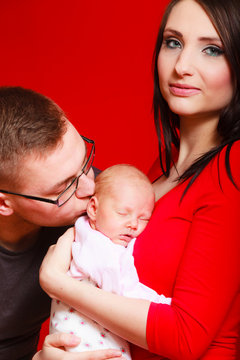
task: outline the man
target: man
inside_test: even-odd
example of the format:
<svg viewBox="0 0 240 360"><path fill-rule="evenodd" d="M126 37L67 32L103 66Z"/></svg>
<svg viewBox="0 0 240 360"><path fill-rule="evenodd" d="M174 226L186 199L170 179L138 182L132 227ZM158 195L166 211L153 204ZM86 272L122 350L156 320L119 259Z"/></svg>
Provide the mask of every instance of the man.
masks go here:
<svg viewBox="0 0 240 360"><path fill-rule="evenodd" d="M39 286L38 273L42 260L49 246L55 243L60 235L66 230L66 226L73 224L78 217L85 212L88 200L94 191L94 175L91 167L94 156L94 142L80 135L66 117L63 111L51 100L44 96L33 91L17 87L0 87L0 276L1 286L0 309L0 360L13 360L17 359L26 360L31 359L35 352L40 328L43 321L49 316L50 300ZM54 336L47 337L44 346L43 351L35 355L34 359L81 359L101 359L114 358L114 352L108 351L93 353L83 353L78 355L65 352L62 347L71 340L68 335Z"/></svg>

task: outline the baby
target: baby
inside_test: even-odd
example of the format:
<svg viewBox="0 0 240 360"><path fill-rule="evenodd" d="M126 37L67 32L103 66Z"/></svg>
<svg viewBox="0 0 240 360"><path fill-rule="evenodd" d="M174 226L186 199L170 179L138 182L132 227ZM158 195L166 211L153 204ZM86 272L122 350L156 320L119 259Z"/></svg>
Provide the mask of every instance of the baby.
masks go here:
<svg viewBox="0 0 240 360"><path fill-rule="evenodd" d="M171 299L158 294L153 290L140 283L134 264L134 259L132 255L135 239L145 228L151 216L154 206L155 198L152 186L146 175L136 168L129 165L115 165L105 170L97 176L95 194L90 200L87 207L87 216L80 217L75 223L75 240L72 247L73 260L69 271L69 275L80 280L87 280L107 291L126 296L144 299L159 303L171 304ZM68 350L73 352L111 348L121 349L126 359L131 360L129 348L126 341L111 333L98 324L57 300L53 300L51 314L50 329L51 333L58 331L73 333L81 338L81 344Z"/></svg>

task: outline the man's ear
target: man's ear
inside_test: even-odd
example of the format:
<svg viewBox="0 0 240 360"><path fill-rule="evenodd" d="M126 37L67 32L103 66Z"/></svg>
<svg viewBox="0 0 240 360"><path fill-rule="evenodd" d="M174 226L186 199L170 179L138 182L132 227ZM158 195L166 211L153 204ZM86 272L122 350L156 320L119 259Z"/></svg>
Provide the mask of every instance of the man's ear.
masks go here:
<svg viewBox="0 0 240 360"><path fill-rule="evenodd" d="M0 192L0 215L7 216L9 216L13 214L14 210L13 210L11 201L8 197L8 195Z"/></svg>
<svg viewBox="0 0 240 360"><path fill-rule="evenodd" d="M98 200L96 196L92 196L89 201L87 207L87 213L89 217L92 222L95 222L96 218L96 215L98 207Z"/></svg>

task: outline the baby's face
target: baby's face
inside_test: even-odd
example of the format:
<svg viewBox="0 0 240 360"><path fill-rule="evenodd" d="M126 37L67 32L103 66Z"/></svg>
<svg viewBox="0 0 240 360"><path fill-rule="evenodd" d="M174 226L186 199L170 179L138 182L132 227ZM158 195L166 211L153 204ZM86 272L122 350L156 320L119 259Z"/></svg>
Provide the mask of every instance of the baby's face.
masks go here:
<svg viewBox="0 0 240 360"><path fill-rule="evenodd" d="M111 239L114 243L122 245L126 247L131 240L139 235L145 228L151 216L154 205L154 194L150 187L143 183L138 186L131 186L127 184L121 184L121 187L114 186L110 191L109 194L101 197L99 199L96 217L96 229Z"/></svg>

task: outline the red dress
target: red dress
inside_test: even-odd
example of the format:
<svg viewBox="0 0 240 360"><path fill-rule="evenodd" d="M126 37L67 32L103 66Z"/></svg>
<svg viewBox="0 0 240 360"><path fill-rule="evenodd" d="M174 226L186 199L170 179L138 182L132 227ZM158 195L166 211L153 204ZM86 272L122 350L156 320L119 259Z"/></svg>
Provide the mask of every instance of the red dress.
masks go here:
<svg viewBox="0 0 240 360"><path fill-rule="evenodd" d="M147 341L151 353L132 345L133 360L150 359L182 359L221 360L240 359L239 344L240 312L240 192L228 178L225 167L225 148L219 155L202 172L190 188L181 202L180 200L188 181L178 185L161 198L157 203L151 219L146 229L137 239L134 250L135 264L139 275L140 281L158 292L172 298L172 306L151 303L147 323ZM240 187L240 140L234 144L230 153L230 162L232 174L236 184Z"/></svg>

